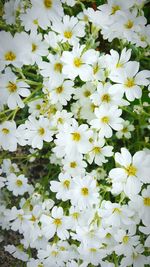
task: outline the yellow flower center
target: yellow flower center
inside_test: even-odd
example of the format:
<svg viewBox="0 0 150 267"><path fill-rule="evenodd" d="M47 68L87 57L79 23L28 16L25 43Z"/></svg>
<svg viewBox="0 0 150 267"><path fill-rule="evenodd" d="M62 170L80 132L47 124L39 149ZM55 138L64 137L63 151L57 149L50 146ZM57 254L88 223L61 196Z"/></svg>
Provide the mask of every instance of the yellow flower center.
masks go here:
<svg viewBox="0 0 150 267"><path fill-rule="evenodd" d="M146 197L145 199L144 197L144 205L146 206L150 206L150 197Z"/></svg>
<svg viewBox="0 0 150 267"><path fill-rule="evenodd" d="M104 102L108 102L106 103L110 102L110 95L108 94L104 94L101 99L103 103Z"/></svg>
<svg viewBox="0 0 150 267"><path fill-rule="evenodd" d="M38 266L36 267L43 267L43 264L38 264Z"/></svg>
<svg viewBox="0 0 150 267"><path fill-rule="evenodd" d="M41 109L41 105L39 104L37 104L36 107L37 110L40 110Z"/></svg>
<svg viewBox="0 0 150 267"><path fill-rule="evenodd" d="M52 256L56 257L58 255L58 251L52 251L51 254Z"/></svg>
<svg viewBox="0 0 150 267"><path fill-rule="evenodd" d="M124 236L123 239L123 243L126 244L128 243L129 239L129 237L128 236Z"/></svg>
<svg viewBox="0 0 150 267"><path fill-rule="evenodd" d="M52 0L44 0L44 4L47 9L50 9L52 6Z"/></svg>
<svg viewBox="0 0 150 267"><path fill-rule="evenodd" d="M97 249L95 248L90 248L90 252L94 252L93 253L97 252Z"/></svg>
<svg viewBox="0 0 150 267"><path fill-rule="evenodd" d="M16 55L11 51L7 51L9 52L5 53L5 60L8 61L14 61L16 59Z"/></svg>
<svg viewBox="0 0 150 267"><path fill-rule="evenodd" d="M63 124L63 120L60 116L60 118L58 118L57 122L61 124Z"/></svg>
<svg viewBox="0 0 150 267"><path fill-rule="evenodd" d="M15 83L11 82L9 82L7 86L7 87L10 93L11 92L12 93L16 91L17 89L17 85Z"/></svg>
<svg viewBox="0 0 150 267"><path fill-rule="evenodd" d="M55 71L61 73L62 71L63 64L62 66L62 64L58 62L59 63L55 63L54 68Z"/></svg>
<svg viewBox="0 0 150 267"><path fill-rule="evenodd" d="M131 29L132 28L134 24L133 21L129 20L128 20L126 24L124 25L126 29Z"/></svg>
<svg viewBox="0 0 150 267"><path fill-rule="evenodd" d="M72 216L76 221L79 217L79 213L78 212L74 212L72 215Z"/></svg>
<svg viewBox="0 0 150 267"><path fill-rule="evenodd" d="M63 186L68 189L69 189L70 185L70 181L69 180L65 180L63 183Z"/></svg>
<svg viewBox="0 0 150 267"><path fill-rule="evenodd" d="M38 132L40 136L44 135L45 131L46 130L42 127L40 128L39 128Z"/></svg>
<svg viewBox="0 0 150 267"><path fill-rule="evenodd" d="M95 154L99 154L101 152L101 148L99 147L95 147L94 146L93 151Z"/></svg>
<svg viewBox="0 0 150 267"><path fill-rule="evenodd" d="M56 218L55 220L54 218L54 224L58 227L62 224L62 220L60 218Z"/></svg>
<svg viewBox="0 0 150 267"><path fill-rule="evenodd" d="M33 214L30 220L30 221L35 222L36 220L36 218Z"/></svg>
<svg viewBox="0 0 150 267"><path fill-rule="evenodd" d="M141 36L140 40L143 42L145 42L147 38L147 36Z"/></svg>
<svg viewBox="0 0 150 267"><path fill-rule="evenodd" d="M77 165L78 164L74 161L75 162L71 162L70 165L71 168L75 168Z"/></svg>
<svg viewBox="0 0 150 267"><path fill-rule="evenodd" d="M87 97L89 97L91 94L91 92L87 90L84 92L84 96Z"/></svg>
<svg viewBox="0 0 150 267"><path fill-rule="evenodd" d="M56 92L57 94L61 94L62 93L64 89L63 86L60 86L56 88Z"/></svg>
<svg viewBox="0 0 150 267"><path fill-rule="evenodd" d="M125 170L129 177L130 176L135 176L137 172L136 166L135 168L133 165L130 165L126 167Z"/></svg>
<svg viewBox="0 0 150 267"><path fill-rule="evenodd" d="M112 235L109 233L107 233L106 236L106 238L109 238L107 239L111 238Z"/></svg>
<svg viewBox="0 0 150 267"><path fill-rule="evenodd" d="M67 249L63 246L61 246L60 249L61 251L65 251Z"/></svg>
<svg viewBox="0 0 150 267"><path fill-rule="evenodd" d="M119 62L116 64L116 68L119 68L123 66L123 64Z"/></svg>
<svg viewBox="0 0 150 267"><path fill-rule="evenodd" d="M125 127L121 130L123 133L127 133L128 131L128 129L129 128Z"/></svg>
<svg viewBox="0 0 150 267"><path fill-rule="evenodd" d="M127 78L126 83L125 81L125 86L129 88L133 87L135 84L134 79L132 78Z"/></svg>
<svg viewBox="0 0 150 267"><path fill-rule="evenodd" d="M112 10L111 14L115 14L116 12L116 11L120 10L120 6L116 5L114 5L113 7L112 5Z"/></svg>
<svg viewBox="0 0 150 267"><path fill-rule="evenodd" d="M75 133L72 133L72 137L73 141L77 141L76 142L80 141L81 137L80 133L77 132L73 132Z"/></svg>
<svg viewBox="0 0 150 267"><path fill-rule="evenodd" d="M18 179L17 181L16 179L16 184L19 188L20 187L24 184L23 183L22 181Z"/></svg>
<svg viewBox="0 0 150 267"><path fill-rule="evenodd" d="M10 131L8 130L10 129L4 128L2 129L2 133L6 135L9 134Z"/></svg>
<svg viewBox="0 0 150 267"><path fill-rule="evenodd" d="M38 19L34 19L36 20L33 20L33 24L38 25Z"/></svg>
<svg viewBox="0 0 150 267"><path fill-rule="evenodd" d="M72 32L70 31L65 31L64 33L64 37L68 39L70 39L72 36Z"/></svg>
<svg viewBox="0 0 150 267"><path fill-rule="evenodd" d="M88 188L84 187L82 188L81 189L81 194L84 196L88 196L89 192Z"/></svg>
<svg viewBox="0 0 150 267"><path fill-rule="evenodd" d="M121 210L118 208L114 208L113 211L113 213L121 213Z"/></svg>
<svg viewBox="0 0 150 267"><path fill-rule="evenodd" d="M82 64L82 62L81 58L76 58L78 57L74 58L74 63L75 67L79 68Z"/></svg>
<svg viewBox="0 0 150 267"><path fill-rule="evenodd" d="M105 116L101 118L101 121L106 124L110 123L109 122L109 117Z"/></svg>
<svg viewBox="0 0 150 267"><path fill-rule="evenodd" d="M32 52L35 52L37 50L37 46L34 42L32 45Z"/></svg>

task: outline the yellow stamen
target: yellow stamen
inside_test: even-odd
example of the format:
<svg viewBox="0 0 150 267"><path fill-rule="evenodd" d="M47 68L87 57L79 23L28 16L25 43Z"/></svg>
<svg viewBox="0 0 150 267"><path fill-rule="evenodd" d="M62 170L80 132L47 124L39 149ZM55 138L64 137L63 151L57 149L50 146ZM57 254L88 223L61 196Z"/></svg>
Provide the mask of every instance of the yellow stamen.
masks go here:
<svg viewBox="0 0 150 267"><path fill-rule="evenodd" d="M120 6L116 5L112 6L112 13L110 14L115 14L116 12L116 11L120 10Z"/></svg>
<svg viewBox="0 0 150 267"><path fill-rule="evenodd" d="M63 183L63 186L68 189L69 189L70 185L70 181L69 180L65 180Z"/></svg>
<svg viewBox="0 0 150 267"><path fill-rule="evenodd" d="M62 66L62 64L58 62L59 63L55 63L54 68L55 71L61 73L62 71L63 64Z"/></svg>
<svg viewBox="0 0 150 267"><path fill-rule="evenodd" d="M110 95L109 94L106 94L102 95L102 99L101 97L102 102L106 102L106 103L110 102Z"/></svg>
<svg viewBox="0 0 150 267"><path fill-rule="evenodd" d="M60 86L56 88L56 92L57 94L61 94L62 93L64 89L63 86Z"/></svg>
<svg viewBox="0 0 150 267"><path fill-rule="evenodd" d="M14 61L16 59L16 55L11 51L9 51L4 55L6 56L4 56L6 61Z"/></svg>
<svg viewBox="0 0 150 267"><path fill-rule="evenodd" d="M109 117L105 116L101 118L101 121L104 123L108 124L109 122Z"/></svg>
<svg viewBox="0 0 150 267"><path fill-rule="evenodd" d="M94 147L92 151L96 154L99 154L101 152L101 148L99 147Z"/></svg>
<svg viewBox="0 0 150 267"><path fill-rule="evenodd" d="M17 89L17 85L15 83L11 82L9 82L7 86L7 87L10 93L11 92L12 93L16 91Z"/></svg>
<svg viewBox="0 0 150 267"><path fill-rule="evenodd" d="M150 197L146 197L145 199L144 197L144 205L146 206L150 206Z"/></svg>
<svg viewBox="0 0 150 267"><path fill-rule="evenodd" d="M45 131L45 129L41 127L42 128L39 128L38 132L40 136L44 135Z"/></svg>
<svg viewBox="0 0 150 267"><path fill-rule="evenodd" d="M16 184L19 188L20 187L24 184L23 183L22 181L18 179L17 181L16 179Z"/></svg>
<svg viewBox="0 0 150 267"><path fill-rule="evenodd" d="M65 31L64 33L64 37L68 39L70 39L72 36L72 32L70 31Z"/></svg>
<svg viewBox="0 0 150 267"><path fill-rule="evenodd" d="M82 64L82 62L81 58L76 58L78 57L74 58L74 63L75 67L79 68Z"/></svg>
<svg viewBox="0 0 150 267"><path fill-rule="evenodd" d="M84 187L82 188L81 189L81 193L83 196L87 196L89 193L89 192L88 188Z"/></svg>
<svg viewBox="0 0 150 267"><path fill-rule="evenodd" d="M81 137L80 133L77 132L73 132L75 133L72 133L72 137L73 141L77 141L76 142L80 141Z"/></svg>
<svg viewBox="0 0 150 267"><path fill-rule="evenodd" d="M133 165L130 165L126 167L125 170L129 177L130 176L135 176L137 172L136 166L135 168Z"/></svg>
<svg viewBox="0 0 150 267"><path fill-rule="evenodd" d="M75 168L77 165L75 161L73 162L71 162L70 165L71 168Z"/></svg>
<svg viewBox="0 0 150 267"><path fill-rule="evenodd" d="M3 134L7 135L10 131L8 130L10 129L4 128L2 130Z"/></svg>
<svg viewBox="0 0 150 267"><path fill-rule="evenodd" d="M44 4L47 9L50 9L52 6L52 0L44 0Z"/></svg>
<svg viewBox="0 0 150 267"><path fill-rule="evenodd" d="M123 239L123 243L126 244L128 243L129 239L129 237L128 236L124 236Z"/></svg>
<svg viewBox="0 0 150 267"><path fill-rule="evenodd" d="M124 25L126 29L131 29L132 28L134 24L133 21L129 20L128 20L126 24Z"/></svg>
<svg viewBox="0 0 150 267"><path fill-rule="evenodd" d="M34 42L32 45L32 52L35 52L37 50L37 46Z"/></svg>
<svg viewBox="0 0 150 267"><path fill-rule="evenodd" d="M62 220L60 218L56 218L55 220L54 218L54 224L58 227L62 224Z"/></svg>
<svg viewBox="0 0 150 267"><path fill-rule="evenodd" d="M133 87L135 84L134 79L132 78L127 78L126 83L125 81L125 86L129 88Z"/></svg>

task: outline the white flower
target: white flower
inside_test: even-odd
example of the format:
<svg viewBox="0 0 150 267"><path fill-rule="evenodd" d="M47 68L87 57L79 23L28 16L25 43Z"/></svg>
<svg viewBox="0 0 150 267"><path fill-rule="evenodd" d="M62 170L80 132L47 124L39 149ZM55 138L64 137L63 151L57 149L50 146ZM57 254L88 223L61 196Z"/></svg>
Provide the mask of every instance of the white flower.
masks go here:
<svg viewBox="0 0 150 267"><path fill-rule="evenodd" d="M12 191L13 195L18 196L18 195L22 195L26 192L28 192L29 188L28 182L27 178L23 175L16 176L14 173L12 173L7 176L7 183L6 181L7 189L10 191Z"/></svg>
<svg viewBox="0 0 150 267"><path fill-rule="evenodd" d="M120 267L132 266L131 265L134 267L144 267L147 263L146 256L142 254L144 251L144 246L143 248L142 244L140 244L136 247L135 247L133 252L131 256L130 254L126 256L126 257L121 260Z"/></svg>
<svg viewBox="0 0 150 267"><path fill-rule="evenodd" d="M103 200L101 208L99 212L100 216L102 216L104 224L107 226L120 227L124 226L122 225L128 226L132 224L133 224L132 219L133 214L134 216L134 211L130 209L127 205L121 205L117 203L112 203L109 201L107 201Z"/></svg>
<svg viewBox="0 0 150 267"><path fill-rule="evenodd" d="M17 165L18 164L12 163L10 159L4 159L2 165L2 172L6 173L7 175L11 173L19 172L19 169Z"/></svg>
<svg viewBox="0 0 150 267"><path fill-rule="evenodd" d="M96 141L96 137L95 139L92 143L92 148L91 150L86 156L87 161L91 164L94 161L97 165L102 166L102 164L107 162L109 161L104 158L106 157L111 157L113 154L112 149L114 148L111 146L104 146L105 142L105 140L100 138L99 137Z"/></svg>
<svg viewBox="0 0 150 267"><path fill-rule="evenodd" d="M134 101L135 98L139 99L142 95L142 90L140 86L146 86L150 83L149 82L148 78L150 78L150 71L145 70L138 72L139 70L139 63L135 61L131 61L127 63L124 70L118 70L118 71L117 75L110 75L110 79L117 84L114 84L111 88L112 92L116 92L116 94L119 92L125 93L126 96L129 101Z"/></svg>
<svg viewBox="0 0 150 267"><path fill-rule="evenodd" d="M47 91L43 90L44 92L49 94L48 98L49 98L52 104L61 103L63 105L67 105L67 102L71 99L71 95L72 95L74 90L73 88L74 82L70 80L65 80L64 82L63 78L57 81L51 82L51 80L47 83L46 84L46 90Z"/></svg>
<svg viewBox="0 0 150 267"><path fill-rule="evenodd" d="M134 125L130 124L131 123L127 120L125 121L123 121L123 129L121 130L116 133L117 138L120 139L124 137L128 139L132 138L131 137L131 132L134 131L135 128Z"/></svg>
<svg viewBox="0 0 150 267"><path fill-rule="evenodd" d="M42 97L41 99L34 100L28 103L29 108L28 112L29 110L29 113L37 117L39 116L42 108L43 101Z"/></svg>
<svg viewBox="0 0 150 267"><path fill-rule="evenodd" d="M64 216L62 207L58 207L58 209L55 205L52 210L52 217L48 216L43 214L40 219L40 220L42 224L42 231L45 236L51 238L53 237L55 233L56 233L59 238L63 240L69 238L69 234L67 230L68 228L66 216Z"/></svg>
<svg viewBox="0 0 150 267"><path fill-rule="evenodd" d="M134 251L134 247L138 245L140 243L139 239L140 237L136 235L133 234L135 233L129 233L126 231L121 229L121 230L118 231L114 236L116 240L119 244L115 246L115 251L117 255L123 255L123 254L127 256L133 253Z"/></svg>
<svg viewBox="0 0 150 267"><path fill-rule="evenodd" d="M32 146L33 148L37 148L41 149L43 146L43 141L50 142L52 141L52 133L50 127L50 123L48 119L44 117L40 116L39 120L38 120L34 117L31 115L25 123L24 128L24 139L27 140L28 144Z"/></svg>
<svg viewBox="0 0 150 267"><path fill-rule="evenodd" d="M92 93L94 93L96 88L96 87L93 83L89 82L86 82L82 87L78 87L74 89L74 97L72 97L76 100L79 100L81 104L85 103L86 106L87 102L88 101L89 101L91 97Z"/></svg>
<svg viewBox="0 0 150 267"><path fill-rule="evenodd" d="M59 181L51 181L50 184L50 190L53 192L57 193L56 196L57 199L62 199L64 201L68 200L69 198L70 200L70 191L72 183L72 181L71 176L67 173L60 173L58 177Z"/></svg>
<svg viewBox="0 0 150 267"><path fill-rule="evenodd" d="M41 34L37 34L35 31L34 33L32 32L31 34L26 36L26 40L27 52L24 56L26 58L24 59L25 63L29 65L29 64L34 65L36 62L37 64L42 61L42 56L47 56L49 52L48 53L48 49L49 45L43 39Z"/></svg>
<svg viewBox="0 0 150 267"><path fill-rule="evenodd" d="M147 225L149 224L150 212L150 186L148 186L148 187L142 190L142 193L140 197L139 195L134 197L131 203L132 205L138 213L140 217L141 221L142 219L143 224Z"/></svg>
<svg viewBox="0 0 150 267"><path fill-rule="evenodd" d="M47 29L48 26L50 26L50 21L52 21L58 18L59 17L63 17L63 10L62 5L60 0L31 0L32 8L33 9L35 14L37 13L38 15L38 24L41 28L46 29Z"/></svg>
<svg viewBox="0 0 150 267"><path fill-rule="evenodd" d="M20 0L10 0L12 1L5 2L4 7L4 13L3 18L6 22L8 24L15 24L16 18L16 12L21 8L20 4L21 6Z"/></svg>
<svg viewBox="0 0 150 267"><path fill-rule="evenodd" d="M107 68L108 67L110 71L110 74L117 74L118 70L123 69L125 68L126 64L129 60L131 56L131 49L128 49L128 51L125 47L121 52L120 56L119 53L116 51L112 49L110 51L110 55L106 55Z"/></svg>
<svg viewBox="0 0 150 267"><path fill-rule="evenodd" d="M99 195L98 193L98 189L96 186L96 180L88 175L82 178L80 177L74 177L71 191L71 197L70 195L72 205L74 205L78 207L82 210L88 207L88 208L93 206L93 204L97 204L99 200L98 199Z"/></svg>
<svg viewBox="0 0 150 267"><path fill-rule="evenodd" d="M2 100L4 104L7 104L10 109L14 109L18 106L22 109L25 105L22 100L21 97L27 97L30 95L30 91L28 88L30 87L26 82L17 80L17 76L12 72L10 68L6 68L5 70L5 74L2 74L0 78L0 84L1 94Z"/></svg>
<svg viewBox="0 0 150 267"><path fill-rule="evenodd" d="M52 123L51 121L53 127L57 129L61 129L65 123L66 123L70 124L71 122L71 117L74 115L70 112L67 112L65 109L61 111L57 111L55 115L53 116L52 121Z"/></svg>
<svg viewBox="0 0 150 267"><path fill-rule="evenodd" d="M67 51L64 51L61 58L64 65L62 70L63 72L68 78L73 79L74 79L79 75L82 81L90 81L92 78L92 67L91 65L93 64L97 57L97 53L95 50L91 49L90 49L85 52L82 50L84 50L84 46L79 47L79 45L75 45L77 46L74 46L72 51L71 52Z"/></svg>
<svg viewBox="0 0 150 267"><path fill-rule="evenodd" d="M0 145L4 150L8 150L12 152L15 151L16 151L17 147L16 129L16 125L15 121L6 121L1 124L0 125Z"/></svg>
<svg viewBox="0 0 150 267"><path fill-rule="evenodd" d="M118 93L120 92L115 93L117 92L111 90L111 84L109 83L104 83L106 84L100 83L98 83L97 89L95 93L90 96L91 99L93 103L97 106L103 105L111 107L112 106L120 106L127 105L128 103L128 102L122 99L122 92Z"/></svg>
<svg viewBox="0 0 150 267"><path fill-rule="evenodd" d="M79 38L83 37L85 34L85 32L84 27L85 27L83 22L79 22L77 18L72 16L70 17L67 15L66 14L63 18L63 22L57 19L58 20L53 21L52 25L52 29L53 31L58 33L59 35L59 39L62 43L68 41L69 44L73 45L79 42Z"/></svg>
<svg viewBox="0 0 150 267"><path fill-rule="evenodd" d="M97 118L92 120L90 123L92 126L92 128L99 130L99 132L100 136L104 136L108 138L112 136L113 132L112 133L112 129L116 130L120 130L123 128L122 123L123 119L119 117L122 113L122 110L117 108L117 106L112 106L109 108L110 107L101 106L100 108L96 108L95 110L95 114Z"/></svg>
<svg viewBox="0 0 150 267"><path fill-rule="evenodd" d="M51 79L49 80L58 83L59 79L61 82L63 77L64 79L64 75L62 73L63 64L61 60L59 55L55 54L57 55L50 54L49 53L48 58L50 62L44 62L46 61L38 62L39 70L40 68L40 73L41 73L43 77L47 77Z"/></svg>
<svg viewBox="0 0 150 267"><path fill-rule="evenodd" d="M80 175L84 175L85 173L85 168L87 167L87 163L83 160L83 158L82 154L80 154L75 157L71 156L70 157L66 156L62 161L64 171L71 175L72 177Z"/></svg>
<svg viewBox="0 0 150 267"><path fill-rule="evenodd" d="M6 251L13 255L13 257L14 257L24 262L27 262L29 258L29 256L25 251L24 253L22 246L21 248L17 247L16 247L13 245L8 245L3 248L5 248L5 252Z"/></svg>
<svg viewBox="0 0 150 267"><path fill-rule="evenodd" d="M1 43L0 56L0 70L3 70L5 66L11 64L15 66L16 67L20 68L23 64L23 59L21 56L21 50L20 43L20 39L22 39L22 37L21 33L19 34L17 34L13 37L9 32L1 31L0 34Z"/></svg>
<svg viewBox="0 0 150 267"><path fill-rule="evenodd" d="M121 153L116 152L115 157L115 161L121 165L120 167L115 168L110 171L109 176L112 180L113 185L112 189L112 193L117 194L121 193L123 190L127 196L130 197L139 193L141 189L143 183L148 183L149 179L149 176L150 156L148 155L143 151L139 151L134 154L133 159L129 151L125 148L121 148Z"/></svg>
<svg viewBox="0 0 150 267"><path fill-rule="evenodd" d="M56 147L52 150L57 153L55 154L59 157L61 157L65 155L70 156L72 153L72 156L76 156L79 153L83 154L87 153L90 149L91 148L91 144L89 140L93 133L92 131L88 129L88 125L84 124L81 124L80 127L75 119L72 120L72 125L65 123L60 132L56 135L57 139L55 141Z"/></svg>

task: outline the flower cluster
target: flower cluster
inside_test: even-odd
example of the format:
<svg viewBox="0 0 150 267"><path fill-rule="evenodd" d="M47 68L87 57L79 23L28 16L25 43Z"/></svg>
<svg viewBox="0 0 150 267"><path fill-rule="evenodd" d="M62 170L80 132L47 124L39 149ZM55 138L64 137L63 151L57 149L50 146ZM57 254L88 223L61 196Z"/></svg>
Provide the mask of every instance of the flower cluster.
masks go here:
<svg viewBox="0 0 150 267"><path fill-rule="evenodd" d="M110 0L94 8L92 1L61 0L35 0L27 1L11 0L4 3L2 20L4 28L0 33L1 42L0 47L0 148L1 154L0 165L0 202L1 206L0 215L0 224L2 231L12 231L19 236L20 244L5 244L5 251L10 253L15 258L24 262L26 267L78 267L94 266L111 267L143 267L149 265L150 231L149 223L150 215L150 154L148 133L149 125L148 110L149 106L148 102L150 83L150 72L147 68L147 60L150 29L143 11L144 5L143 1L128 0L124 1Z"/></svg>

